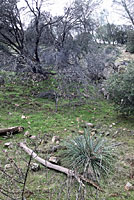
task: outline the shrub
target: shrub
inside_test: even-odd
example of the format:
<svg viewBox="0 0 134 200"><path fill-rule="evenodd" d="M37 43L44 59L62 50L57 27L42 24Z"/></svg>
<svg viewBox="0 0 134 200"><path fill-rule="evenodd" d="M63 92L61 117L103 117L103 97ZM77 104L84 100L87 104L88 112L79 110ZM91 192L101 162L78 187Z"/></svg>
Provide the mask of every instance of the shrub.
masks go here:
<svg viewBox="0 0 134 200"><path fill-rule="evenodd" d="M134 113L134 64L130 64L127 68L123 73L117 73L111 76L106 82L106 90L109 92L110 96L110 97L115 103L117 111L118 111L122 114L129 115L133 113Z"/></svg>
<svg viewBox="0 0 134 200"><path fill-rule="evenodd" d="M76 137L65 144L66 148L65 152L64 153L64 162L77 171L87 176L90 175L90 177L95 178L96 181L98 181L100 177L104 178L106 176L104 175L109 175L113 167L113 163L115 156L113 156L113 146L108 144L105 139L100 138L96 139L92 136L91 135L88 129L85 129L85 132L83 136L80 136Z"/></svg>
<svg viewBox="0 0 134 200"><path fill-rule="evenodd" d="M130 31L128 34L127 46L126 50L131 53L134 53L134 31Z"/></svg>

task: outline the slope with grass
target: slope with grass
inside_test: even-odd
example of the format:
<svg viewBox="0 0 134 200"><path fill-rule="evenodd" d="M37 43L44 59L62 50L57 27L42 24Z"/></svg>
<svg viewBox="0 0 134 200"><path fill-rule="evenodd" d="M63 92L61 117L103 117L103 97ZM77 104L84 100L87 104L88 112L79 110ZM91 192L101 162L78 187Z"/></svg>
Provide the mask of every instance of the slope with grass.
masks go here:
<svg viewBox="0 0 134 200"><path fill-rule="evenodd" d="M61 164L62 166L62 158L60 157L62 149L57 152L50 150L58 144L52 144L52 136L59 136L60 140L58 145L63 145L65 140L83 134L83 127L89 122L95 125L96 136L107 137L108 140L118 144L118 161L116 165L115 173L111 175L105 182L100 180L101 186L105 191L105 193L97 192L97 195L95 189L88 185L85 186L87 192L84 194L86 199L105 199L109 200L120 199L126 199L133 200L134 191L124 191L124 187L127 182L134 183L133 179L130 179L130 174L133 169L129 158L133 157L134 147L134 132L133 115L129 119L125 119L120 116L117 116L112 103L108 102L98 95L96 90L92 87L91 97L83 105L79 105L79 99L76 99L70 103L65 99L60 98L58 105L58 112L55 111L55 104L52 100L37 98L37 94L41 91L46 91L53 88L52 81L48 80L40 82L27 81L23 82L18 78L14 78L10 81L7 75L6 84L0 87L0 127L21 126L25 128L24 133L17 134L13 136L1 137L0 140L0 161L1 159L0 165L5 169L6 164L11 164L6 168L6 173L10 174L17 179L21 179L21 175L15 172L18 168L15 168L15 163L22 171L22 180L27 167L27 163L29 158L18 146L18 142L25 142L31 149L35 149L39 156L45 159L48 159L53 156L59 156ZM25 189L25 198L30 200L63 199L82 199L83 192L79 185L75 180L67 178L66 176L41 166L40 171L35 172L29 169L28 177ZM8 177L1 171L0 185L5 188L8 189L8 197L5 197L4 194L0 193L1 199L7 199L14 194L17 199L21 199L22 185L20 184L13 185L14 182L11 177ZM36 136L35 140L23 135L27 130L30 135ZM8 149L3 146L7 142L11 142L12 144ZM35 162L33 159L31 163Z"/></svg>

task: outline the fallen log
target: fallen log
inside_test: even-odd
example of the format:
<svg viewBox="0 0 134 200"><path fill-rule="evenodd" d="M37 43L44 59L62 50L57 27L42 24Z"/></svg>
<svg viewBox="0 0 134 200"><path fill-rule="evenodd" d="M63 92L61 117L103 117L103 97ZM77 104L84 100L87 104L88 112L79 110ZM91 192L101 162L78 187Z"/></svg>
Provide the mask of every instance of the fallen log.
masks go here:
<svg viewBox="0 0 134 200"><path fill-rule="evenodd" d="M10 127L8 128L1 128L0 131L0 136L3 135L14 134L22 132L24 129L23 127Z"/></svg>
<svg viewBox="0 0 134 200"><path fill-rule="evenodd" d="M82 182L83 181L91 185L98 190L104 192L96 183L91 180L84 177L80 175L75 173L74 171L64 167L58 165L52 164L52 163L48 161L43 159L40 157L23 143L19 143L19 146L34 159L40 163L44 166L48 168L53 169L57 171L61 172L67 175L68 176L74 177L78 182L84 185Z"/></svg>

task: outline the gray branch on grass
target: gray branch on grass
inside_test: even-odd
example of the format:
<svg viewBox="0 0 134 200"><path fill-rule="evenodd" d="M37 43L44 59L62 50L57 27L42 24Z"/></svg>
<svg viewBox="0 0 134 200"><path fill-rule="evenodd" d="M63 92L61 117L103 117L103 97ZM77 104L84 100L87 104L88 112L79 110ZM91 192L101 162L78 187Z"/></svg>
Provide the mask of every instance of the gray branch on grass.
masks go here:
<svg viewBox="0 0 134 200"><path fill-rule="evenodd" d="M29 148L23 143L19 143L19 147L20 147L34 159L40 163L44 166L48 168L53 169L57 171L61 172L67 175L68 176L74 177L78 182L84 185L82 182L83 181L91 185L98 190L102 192L102 191L104 192L98 185L91 180L86 178L85 177L75 173L74 171L64 167L57 165L51 163L46 160L45 160L40 157Z"/></svg>

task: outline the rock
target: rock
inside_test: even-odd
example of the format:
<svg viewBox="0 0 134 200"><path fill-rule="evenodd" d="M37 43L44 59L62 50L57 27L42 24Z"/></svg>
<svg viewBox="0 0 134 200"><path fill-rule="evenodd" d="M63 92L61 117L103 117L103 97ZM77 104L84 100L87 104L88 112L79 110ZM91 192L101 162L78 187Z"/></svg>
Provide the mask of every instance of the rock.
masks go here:
<svg viewBox="0 0 134 200"><path fill-rule="evenodd" d="M120 74L125 72L127 68L125 65L122 65L118 66L118 73L120 73Z"/></svg>
<svg viewBox="0 0 134 200"><path fill-rule="evenodd" d="M92 129L92 133L93 132L97 133L97 129Z"/></svg>
<svg viewBox="0 0 134 200"><path fill-rule="evenodd" d="M8 142L4 144L4 147L9 148L10 147L11 148L12 147L12 143L10 142Z"/></svg>
<svg viewBox="0 0 134 200"><path fill-rule="evenodd" d="M105 88L101 88L100 92L102 93L105 99L109 100L109 96L110 96L108 92Z"/></svg>
<svg viewBox="0 0 134 200"><path fill-rule="evenodd" d="M87 123L85 124L87 127L94 128L94 125L91 123Z"/></svg>
<svg viewBox="0 0 134 200"><path fill-rule="evenodd" d="M40 170L40 165L37 163L32 163L31 166L31 170L35 172Z"/></svg>
<svg viewBox="0 0 134 200"><path fill-rule="evenodd" d="M113 126L114 125L110 125L109 128L112 128Z"/></svg>
<svg viewBox="0 0 134 200"><path fill-rule="evenodd" d="M109 136L110 134L110 132L108 130L105 134L105 136Z"/></svg>
<svg viewBox="0 0 134 200"><path fill-rule="evenodd" d="M107 63L106 62L105 67L103 71L103 77L104 75L105 79L108 79L111 75L111 73L112 75L115 71L114 67L115 68L114 64L113 66L112 63Z"/></svg>
<svg viewBox="0 0 134 200"><path fill-rule="evenodd" d="M30 137L31 136L29 132L30 131L26 131L24 134L25 137Z"/></svg>
<svg viewBox="0 0 134 200"><path fill-rule="evenodd" d="M100 136L104 136L105 134L104 130L103 132L102 130L99 134Z"/></svg>
<svg viewBox="0 0 134 200"><path fill-rule="evenodd" d="M52 156L49 158L49 161L55 164L59 164L59 158Z"/></svg>
<svg viewBox="0 0 134 200"><path fill-rule="evenodd" d="M55 145L57 146L53 146L51 149L51 153L54 152L55 152L61 148L61 146L59 145Z"/></svg>
<svg viewBox="0 0 134 200"><path fill-rule="evenodd" d="M54 91L50 91L52 90L45 92L40 92L37 96L38 98L51 99L57 101L58 100L58 96L60 96Z"/></svg>
<svg viewBox="0 0 134 200"><path fill-rule="evenodd" d="M30 136L30 139L35 140L36 138L36 136L32 135L34 136Z"/></svg>
<svg viewBox="0 0 134 200"><path fill-rule="evenodd" d="M12 165L10 164L6 164L4 167L5 171L6 170L12 167Z"/></svg>
<svg viewBox="0 0 134 200"><path fill-rule="evenodd" d="M64 146L58 145L54 146L52 146L44 152L47 153L48 153L48 154L56 152L59 150L64 149Z"/></svg>
<svg viewBox="0 0 134 200"><path fill-rule="evenodd" d="M80 130L77 132L80 134L84 134L84 131Z"/></svg>
<svg viewBox="0 0 134 200"><path fill-rule="evenodd" d="M57 141L61 141L60 140L59 136L53 136L52 139L52 143L56 143Z"/></svg>
<svg viewBox="0 0 134 200"><path fill-rule="evenodd" d="M119 131L117 130L113 135L112 137L114 138L115 137L118 135Z"/></svg>
<svg viewBox="0 0 134 200"><path fill-rule="evenodd" d="M58 141L56 141L57 146L60 142Z"/></svg>
<svg viewBox="0 0 134 200"><path fill-rule="evenodd" d="M126 191L134 191L134 186L129 182L127 182L127 183L124 188L125 188Z"/></svg>
<svg viewBox="0 0 134 200"><path fill-rule="evenodd" d="M0 77L0 85L4 85L5 81L3 77L1 75Z"/></svg>
<svg viewBox="0 0 134 200"><path fill-rule="evenodd" d="M92 131L91 134L91 136L93 136L97 133Z"/></svg>
<svg viewBox="0 0 134 200"><path fill-rule="evenodd" d="M26 116L22 115L21 118L22 119L26 119Z"/></svg>

